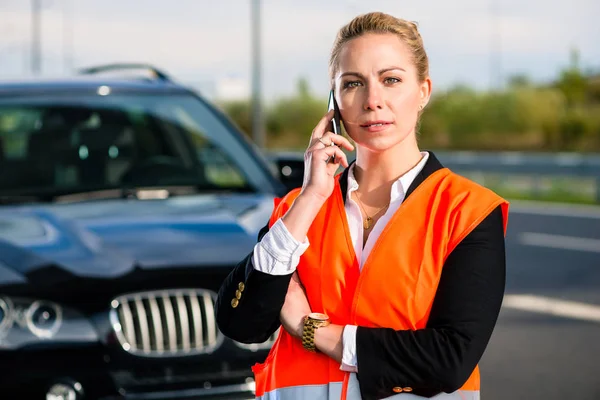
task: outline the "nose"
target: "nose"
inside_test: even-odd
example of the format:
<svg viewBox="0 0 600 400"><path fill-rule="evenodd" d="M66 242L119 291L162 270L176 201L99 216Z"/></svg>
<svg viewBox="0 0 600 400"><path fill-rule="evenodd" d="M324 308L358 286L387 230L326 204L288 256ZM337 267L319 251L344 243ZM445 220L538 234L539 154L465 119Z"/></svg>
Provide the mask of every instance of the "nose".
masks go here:
<svg viewBox="0 0 600 400"><path fill-rule="evenodd" d="M376 85L369 85L366 92L366 96L365 100L364 105L365 110L376 110L382 108L383 104L382 94L380 88Z"/></svg>

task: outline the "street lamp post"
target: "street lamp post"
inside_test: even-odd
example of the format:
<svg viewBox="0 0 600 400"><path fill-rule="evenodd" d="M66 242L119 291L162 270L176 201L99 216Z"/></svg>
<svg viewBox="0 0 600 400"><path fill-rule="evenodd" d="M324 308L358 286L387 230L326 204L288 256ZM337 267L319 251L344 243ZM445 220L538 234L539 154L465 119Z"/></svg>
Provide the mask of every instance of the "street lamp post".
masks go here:
<svg viewBox="0 0 600 400"><path fill-rule="evenodd" d="M262 109L261 88L261 23L260 12L261 7L260 0L252 0L251 9L251 27L252 33L251 37L252 43L251 45L252 49L252 135L256 145L260 148L264 148L265 144L265 136Z"/></svg>
<svg viewBox="0 0 600 400"><path fill-rule="evenodd" d="M490 90L501 90L503 86L502 59L501 38L500 24L501 24L500 6L497 0L490 0L490 15L491 21L490 25L491 29L490 54Z"/></svg>
<svg viewBox="0 0 600 400"><path fill-rule="evenodd" d="M32 0L32 15L32 23L31 27L32 31L31 54L31 70L32 74L37 75L41 72L41 37L40 20L41 4L41 0Z"/></svg>

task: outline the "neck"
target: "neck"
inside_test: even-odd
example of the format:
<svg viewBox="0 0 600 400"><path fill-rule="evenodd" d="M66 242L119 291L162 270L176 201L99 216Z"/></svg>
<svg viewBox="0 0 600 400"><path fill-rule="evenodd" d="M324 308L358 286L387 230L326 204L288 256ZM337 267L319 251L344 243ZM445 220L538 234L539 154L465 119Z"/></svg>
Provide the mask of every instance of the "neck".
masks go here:
<svg viewBox="0 0 600 400"><path fill-rule="evenodd" d="M367 193L372 192L378 189L388 188L398 179L418 164L422 157L416 141L415 135L408 136L413 140L408 139L391 148L381 152L374 152L364 148L357 146L356 162L354 169L354 175L360 187L360 193Z"/></svg>

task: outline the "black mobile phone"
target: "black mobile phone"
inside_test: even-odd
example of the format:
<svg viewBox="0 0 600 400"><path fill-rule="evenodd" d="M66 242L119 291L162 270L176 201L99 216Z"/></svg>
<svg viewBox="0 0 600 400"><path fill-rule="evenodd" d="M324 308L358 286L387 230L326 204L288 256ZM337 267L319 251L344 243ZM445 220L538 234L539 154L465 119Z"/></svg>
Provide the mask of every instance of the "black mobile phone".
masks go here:
<svg viewBox="0 0 600 400"><path fill-rule="evenodd" d="M335 134L340 135L341 133L341 116L340 111L335 98L333 88L330 92L328 104L328 111L334 110L334 115L329 126L329 130ZM332 156L326 161L335 163L335 156Z"/></svg>
<svg viewBox="0 0 600 400"><path fill-rule="evenodd" d="M328 108L329 111L334 110L334 116L331 122L330 127L330 131L336 134L341 134L341 118L340 111L335 98L333 89L332 91L331 89L329 97Z"/></svg>

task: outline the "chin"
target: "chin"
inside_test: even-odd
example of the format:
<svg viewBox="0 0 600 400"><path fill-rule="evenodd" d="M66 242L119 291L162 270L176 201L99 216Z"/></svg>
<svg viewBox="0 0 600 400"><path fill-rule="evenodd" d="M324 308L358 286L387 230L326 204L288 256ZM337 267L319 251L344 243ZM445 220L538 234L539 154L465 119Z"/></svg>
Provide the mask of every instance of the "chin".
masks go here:
<svg viewBox="0 0 600 400"><path fill-rule="evenodd" d="M396 147L401 146L408 141L410 135L403 135L403 137L394 136L386 135L371 135L368 137L361 137L354 140L356 144L374 153L381 153L391 149L398 148Z"/></svg>

